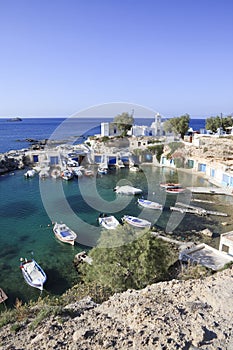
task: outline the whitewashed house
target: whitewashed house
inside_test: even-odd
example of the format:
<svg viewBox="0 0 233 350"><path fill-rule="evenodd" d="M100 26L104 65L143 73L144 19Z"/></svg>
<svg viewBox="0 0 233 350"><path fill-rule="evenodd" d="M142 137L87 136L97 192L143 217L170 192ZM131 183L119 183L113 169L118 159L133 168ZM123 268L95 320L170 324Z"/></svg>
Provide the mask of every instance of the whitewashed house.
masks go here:
<svg viewBox="0 0 233 350"><path fill-rule="evenodd" d="M232 231L225 233L221 234L220 238L219 249L219 250L228 254L232 256L233 256L233 231Z"/></svg>
<svg viewBox="0 0 233 350"><path fill-rule="evenodd" d="M133 125L131 129L128 134L131 136L139 137L142 136L159 136L157 137L164 135L164 132L162 126L162 118L158 113L155 115L155 119L150 126L140 125ZM112 122L113 123L106 122L102 122L101 125L101 137L107 136L109 137L113 136L117 136L121 134L121 131L119 131L116 124Z"/></svg>

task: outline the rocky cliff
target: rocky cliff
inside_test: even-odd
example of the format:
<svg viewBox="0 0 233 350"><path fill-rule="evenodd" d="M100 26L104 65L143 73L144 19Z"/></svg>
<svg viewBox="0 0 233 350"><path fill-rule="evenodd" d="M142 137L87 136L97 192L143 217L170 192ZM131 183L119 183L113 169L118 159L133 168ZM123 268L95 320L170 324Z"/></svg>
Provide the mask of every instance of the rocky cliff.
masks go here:
<svg viewBox="0 0 233 350"><path fill-rule="evenodd" d="M32 328L32 320L28 320L22 324L18 330L13 331L10 324L1 328L1 350L13 349L17 350L28 349L68 349L72 350L105 349L141 349L172 350L176 349L191 350L203 349L208 350L233 350L233 326L232 322L233 300L233 267L203 279L183 281L175 280L154 284L139 291L129 290L121 294L115 294L107 301L98 306L88 298L82 300L66 306L59 315L46 318L36 328Z"/></svg>

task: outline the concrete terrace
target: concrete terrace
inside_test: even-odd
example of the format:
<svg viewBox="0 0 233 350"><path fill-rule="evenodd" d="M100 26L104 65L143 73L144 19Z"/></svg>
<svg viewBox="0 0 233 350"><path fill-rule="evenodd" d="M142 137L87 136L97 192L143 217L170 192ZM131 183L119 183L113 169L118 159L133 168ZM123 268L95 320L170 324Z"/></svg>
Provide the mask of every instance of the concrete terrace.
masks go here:
<svg viewBox="0 0 233 350"><path fill-rule="evenodd" d="M201 264L201 265L211 269L215 271L222 269L226 264L232 262L233 260L233 256L227 255L227 254L220 251L205 244L200 244L190 248L186 249L180 252L179 259L183 261L190 261L193 263Z"/></svg>
<svg viewBox="0 0 233 350"><path fill-rule="evenodd" d="M233 195L233 190L229 188L221 187L188 187L186 188L192 192L192 193L201 194L206 194L215 195L213 194L222 195Z"/></svg>

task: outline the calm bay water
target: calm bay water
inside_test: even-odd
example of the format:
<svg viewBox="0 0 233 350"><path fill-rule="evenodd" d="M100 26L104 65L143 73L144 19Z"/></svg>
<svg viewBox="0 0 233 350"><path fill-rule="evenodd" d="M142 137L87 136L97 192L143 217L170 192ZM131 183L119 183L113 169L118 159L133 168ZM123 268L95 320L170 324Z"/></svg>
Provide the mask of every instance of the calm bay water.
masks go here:
<svg viewBox="0 0 233 350"><path fill-rule="evenodd" d="M73 265L73 258L77 253L94 245L98 238L100 231L97 223L97 219L100 212L112 212L119 219L126 214L144 217L153 221L156 227L169 231L173 230L175 235L187 237L193 228L199 230L208 227L217 235L223 231L221 224L222 218L198 218L192 215L174 216L168 208L178 200L186 202L190 201L190 194L182 194L178 196L166 195L159 185L162 181L179 181L185 186L210 186L207 182L200 177L183 172L146 166L141 173L130 173L128 169L114 170L107 175L91 178L85 177L67 182L61 180L47 179L40 182L38 176L31 179L25 179L23 175L25 171L17 171L0 177L0 187L1 199L0 206L1 230L0 241L1 251L0 255L1 281L0 287L4 289L8 296L7 305L12 305L15 301L16 297L24 301L38 298L40 292L25 283L19 267L19 257L34 257L44 269L48 277L43 294L60 295L68 288L78 282L78 276ZM24 147L21 142L13 141L17 139L23 139L27 137L41 139L49 137L54 128L59 125L62 119L48 120L43 119L17 123L0 122L2 129L1 152L4 147L18 149L9 145ZM143 189L143 196L152 200L157 201L164 205L163 213L157 212L147 213L137 206L136 197L119 196L113 191L114 187L122 181ZM52 229L52 221L64 221L77 232L78 236L77 244L73 247L62 243L55 239ZM206 199L215 200L214 209L231 212L232 198L217 196ZM80 135L88 129L98 130L98 122L96 119L80 125L79 131ZM205 205L205 209L213 209L212 205Z"/></svg>

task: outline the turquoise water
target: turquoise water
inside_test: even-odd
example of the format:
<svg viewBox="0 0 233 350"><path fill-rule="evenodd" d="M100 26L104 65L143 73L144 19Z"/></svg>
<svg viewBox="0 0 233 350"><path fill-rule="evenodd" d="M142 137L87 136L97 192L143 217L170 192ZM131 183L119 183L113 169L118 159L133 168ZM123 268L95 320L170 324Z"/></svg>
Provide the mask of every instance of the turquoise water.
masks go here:
<svg viewBox="0 0 233 350"><path fill-rule="evenodd" d="M177 201L190 202L190 193L175 195L167 195L159 185L162 181L179 181L185 186L210 186L207 182L201 178L184 172L178 173L172 170L156 168L151 166L146 166L141 173L130 173L128 169L114 170L107 175L90 178L86 177L69 181L57 180L50 178L40 182L38 176L26 180L23 175L25 171L20 171L0 177L0 186L1 200L0 204L1 230L0 240L1 248L0 256L1 278L1 287L7 294L9 298L6 304L10 305L15 302L16 297L24 301L38 298L40 291L29 286L24 282L19 266L20 257L34 257L43 268L48 278L42 295L59 295L78 281L78 276L73 265L74 256L79 252L95 245L99 237L100 229L97 223L97 219L100 212L112 213L119 219L126 214L140 216L151 221L158 228L169 231L173 231L174 236L178 235L187 238L192 229L203 229L208 227L217 234L222 232L221 220L226 222L225 218L201 218L190 215L173 217L169 207ZM134 186L143 189L143 197L159 202L165 206L163 212L143 210L136 203L137 197L117 195L113 190L116 185L130 183ZM62 221L66 223L78 233L78 240L74 247L61 243L55 239L52 229L52 221ZM215 196L215 209L231 212L232 204L232 198L220 196ZM213 205L209 205L209 209L213 209ZM228 226L225 232L229 231ZM207 210L207 205L203 205Z"/></svg>

